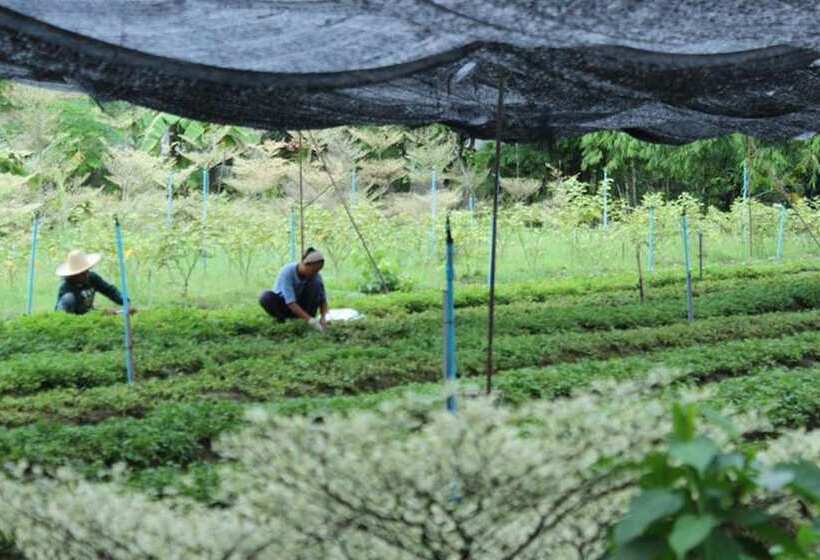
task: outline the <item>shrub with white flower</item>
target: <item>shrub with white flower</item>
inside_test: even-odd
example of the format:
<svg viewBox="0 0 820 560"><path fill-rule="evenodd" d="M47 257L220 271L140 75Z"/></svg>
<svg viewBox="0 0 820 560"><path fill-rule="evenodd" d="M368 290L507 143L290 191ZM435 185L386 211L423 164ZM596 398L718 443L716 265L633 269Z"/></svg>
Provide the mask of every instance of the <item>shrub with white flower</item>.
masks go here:
<svg viewBox="0 0 820 560"><path fill-rule="evenodd" d="M652 397L644 386L610 384L576 397L509 409L487 399L462 400L455 416L426 401L410 398L383 406L379 411L311 417L283 417L261 408L249 414L249 428L222 441L218 450L238 463L223 473L224 509L213 509L182 499L156 501L123 489L118 483L89 483L65 472L56 477L7 476L0 478L0 533L10 534L27 558L72 559L218 558L225 559L387 558L476 559L574 559L602 557L608 547L610 530L621 518L638 489L634 465L662 445L672 426L668 403Z"/></svg>

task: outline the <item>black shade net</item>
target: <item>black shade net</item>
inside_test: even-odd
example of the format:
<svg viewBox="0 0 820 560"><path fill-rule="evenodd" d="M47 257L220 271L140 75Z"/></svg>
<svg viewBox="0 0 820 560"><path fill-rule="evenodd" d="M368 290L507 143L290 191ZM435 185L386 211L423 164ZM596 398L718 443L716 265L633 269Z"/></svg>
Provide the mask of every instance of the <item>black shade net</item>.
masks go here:
<svg viewBox="0 0 820 560"><path fill-rule="evenodd" d="M599 130L621 129L648 141L680 143L736 131L772 140L809 136L820 128L820 2L816 0L613 0L541 1L501 0L299 0L0 0L0 76L82 90L101 100L123 100L192 118L262 128L318 128L349 124L425 124L439 121L481 139L495 136L497 88L505 87L503 139L521 141L553 139Z"/></svg>

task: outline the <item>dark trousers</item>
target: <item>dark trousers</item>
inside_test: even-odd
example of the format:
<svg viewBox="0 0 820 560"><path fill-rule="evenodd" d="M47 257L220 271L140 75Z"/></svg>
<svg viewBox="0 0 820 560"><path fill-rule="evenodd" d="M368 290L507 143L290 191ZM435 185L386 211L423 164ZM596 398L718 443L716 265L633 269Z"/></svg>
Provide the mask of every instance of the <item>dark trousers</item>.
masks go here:
<svg viewBox="0 0 820 560"><path fill-rule="evenodd" d="M281 296L269 290L265 290L260 294L259 301L262 308L271 316L281 322L287 319L292 319L296 317ZM302 291L297 297L296 303L311 317L315 317L323 300L323 291L320 283L310 283L304 287Z"/></svg>

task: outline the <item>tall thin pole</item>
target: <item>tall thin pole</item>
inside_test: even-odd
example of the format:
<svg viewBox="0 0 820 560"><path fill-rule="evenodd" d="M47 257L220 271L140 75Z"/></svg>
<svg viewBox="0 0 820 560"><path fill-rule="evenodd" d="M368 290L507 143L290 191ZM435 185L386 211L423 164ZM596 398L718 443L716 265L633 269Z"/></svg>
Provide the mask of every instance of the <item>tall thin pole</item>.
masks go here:
<svg viewBox="0 0 820 560"><path fill-rule="evenodd" d="M121 285L123 301L124 332L125 348L125 358L127 377L127 383L132 385L134 377L134 369L133 348L130 318L130 302L127 281L126 265L125 265L123 237L119 220L115 216L115 235L117 252L119 264Z"/></svg>
<svg viewBox="0 0 820 560"><path fill-rule="evenodd" d="M688 222L688 216L684 213L681 218L681 233L683 245L684 261L686 280L687 314L689 322L694 321L693 296L692 286L691 265L689 245Z"/></svg>
<svg viewBox="0 0 820 560"><path fill-rule="evenodd" d="M698 230L698 250L699 272L699 280L703 280L703 262L704 258L703 247L703 232Z"/></svg>
<svg viewBox="0 0 820 560"><path fill-rule="evenodd" d="M489 300L488 313L488 334L486 376L486 390L489 395L492 390L492 377L494 368L493 355L494 322L495 300L496 259L497 239L497 220L500 186L501 139L503 123L503 100L505 83L503 78L499 78L496 118L496 138L494 170L494 185L492 218L490 264Z"/></svg>
<svg viewBox="0 0 820 560"><path fill-rule="evenodd" d="M650 273L654 271L655 255L655 207L649 207L648 212L648 246L647 265L647 269Z"/></svg>
<svg viewBox="0 0 820 560"><path fill-rule="evenodd" d="M445 348L444 367L444 376L447 393L446 405L448 412L456 413L456 398L454 390L454 385L456 378L455 316L454 307L454 278L453 239L451 233L449 214L446 220L446 277L444 323L444 344Z"/></svg>
<svg viewBox="0 0 820 560"><path fill-rule="evenodd" d="M173 216L173 197L174 175L173 173L169 173L167 178L166 193L166 224L169 228L172 224Z"/></svg>
<svg viewBox="0 0 820 560"><path fill-rule="evenodd" d="M305 240L304 217L304 206L303 183L303 171L302 134L299 130L299 201L300 237L300 255L303 255L305 250Z"/></svg>
<svg viewBox="0 0 820 560"><path fill-rule="evenodd" d="M352 171L351 184L351 203L354 204L356 203L357 187L357 172L355 166Z"/></svg>
<svg viewBox="0 0 820 560"><path fill-rule="evenodd" d="M784 205L780 204L778 231L776 249L776 256L777 260L781 260L783 257L784 233L785 224L786 220L786 209Z"/></svg>
<svg viewBox="0 0 820 560"><path fill-rule="evenodd" d="M603 195L603 208L602 223L604 229L608 228L608 175L606 169L604 169L603 174L602 197Z"/></svg>
<svg viewBox="0 0 820 560"><path fill-rule="evenodd" d="M291 262L296 261L296 211L295 207L291 207L290 214L289 241L289 257Z"/></svg>
<svg viewBox="0 0 820 560"><path fill-rule="evenodd" d="M203 198L202 215L202 225L203 229L202 248L203 268L207 273L207 222L209 193L209 172L208 168L202 168L202 194Z"/></svg>
<svg viewBox="0 0 820 560"><path fill-rule="evenodd" d="M430 188L431 204L431 218L430 241L429 253L431 257L435 255L436 237L436 225L437 203L437 182L436 171L434 168L431 173L431 184Z"/></svg>
<svg viewBox="0 0 820 560"><path fill-rule="evenodd" d="M39 216L35 213L33 217L32 224L31 251L28 275L27 298L27 314L31 315L33 307L33 294L35 274L36 251L37 247L39 223Z"/></svg>

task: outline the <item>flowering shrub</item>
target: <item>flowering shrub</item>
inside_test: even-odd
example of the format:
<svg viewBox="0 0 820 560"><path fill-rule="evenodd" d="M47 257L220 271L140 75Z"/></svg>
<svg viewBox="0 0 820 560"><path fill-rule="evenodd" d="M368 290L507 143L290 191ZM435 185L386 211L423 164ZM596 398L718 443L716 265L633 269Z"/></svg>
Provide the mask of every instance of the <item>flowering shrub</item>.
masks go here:
<svg viewBox="0 0 820 560"><path fill-rule="evenodd" d="M454 416L425 401L407 399L383 405L377 412L287 418L259 409L249 414L250 428L223 440L218 451L235 459L239 465L223 474L223 509L210 509L180 498L154 501L142 495L124 492L116 482L90 483L65 471L50 479L19 469L0 478L0 533L12 535L18 548L29 558L432 558L597 558L606 551L610 529L621 518L636 492L640 473L630 466L662 451L663 437L674 428L665 404L648 396L649 385L604 384L583 395L508 410L486 399L463 402ZM814 432L783 436L774 446L776 456L802 451L805 458L817 461L820 437ZM734 418L739 431L767 429L766 422L756 417ZM717 429L705 433L721 446L728 441ZM787 505L788 500L775 498L768 504Z"/></svg>

